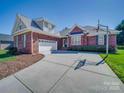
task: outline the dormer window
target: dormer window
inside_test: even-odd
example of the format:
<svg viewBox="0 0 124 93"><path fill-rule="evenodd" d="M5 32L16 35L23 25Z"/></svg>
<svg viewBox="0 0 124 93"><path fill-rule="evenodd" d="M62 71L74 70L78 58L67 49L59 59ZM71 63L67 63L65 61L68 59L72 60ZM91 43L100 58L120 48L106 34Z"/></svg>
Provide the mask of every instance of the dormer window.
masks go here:
<svg viewBox="0 0 124 93"><path fill-rule="evenodd" d="M42 18L41 18L34 19L35 22L40 28L41 29L44 31L50 31L54 29L55 25L54 25L48 21Z"/></svg>

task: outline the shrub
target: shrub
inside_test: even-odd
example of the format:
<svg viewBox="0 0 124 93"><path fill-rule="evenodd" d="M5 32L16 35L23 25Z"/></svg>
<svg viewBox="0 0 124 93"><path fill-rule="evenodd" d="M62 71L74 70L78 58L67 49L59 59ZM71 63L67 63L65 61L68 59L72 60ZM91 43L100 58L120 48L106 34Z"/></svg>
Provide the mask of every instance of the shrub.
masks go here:
<svg viewBox="0 0 124 93"><path fill-rule="evenodd" d="M117 48L120 49L124 49L124 45L118 45Z"/></svg>
<svg viewBox="0 0 124 93"><path fill-rule="evenodd" d="M9 53L12 55L18 55L19 53L16 47L13 47L9 48L8 54Z"/></svg>
<svg viewBox="0 0 124 93"><path fill-rule="evenodd" d="M68 50L77 51L84 51L97 52L105 52L106 51L106 47L104 46L72 46L68 48ZM109 52L114 52L112 53L116 52L116 49L114 47L109 47Z"/></svg>

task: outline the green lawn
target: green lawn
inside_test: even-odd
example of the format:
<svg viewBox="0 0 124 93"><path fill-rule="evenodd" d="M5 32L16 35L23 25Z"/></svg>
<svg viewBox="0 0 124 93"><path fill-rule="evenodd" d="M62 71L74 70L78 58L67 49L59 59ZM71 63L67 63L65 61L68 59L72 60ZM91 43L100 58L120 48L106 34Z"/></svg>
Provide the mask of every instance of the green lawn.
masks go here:
<svg viewBox="0 0 124 93"><path fill-rule="evenodd" d="M124 49L119 49L117 53L115 54L109 54L108 59L107 57L106 62L117 75L122 81L123 83L124 81ZM100 54L101 57L105 57L105 54Z"/></svg>
<svg viewBox="0 0 124 93"><path fill-rule="evenodd" d="M11 61L15 61L16 60L16 56L12 56L11 54L7 53L9 51L5 50L0 50L0 62L5 62L9 61L7 62Z"/></svg>

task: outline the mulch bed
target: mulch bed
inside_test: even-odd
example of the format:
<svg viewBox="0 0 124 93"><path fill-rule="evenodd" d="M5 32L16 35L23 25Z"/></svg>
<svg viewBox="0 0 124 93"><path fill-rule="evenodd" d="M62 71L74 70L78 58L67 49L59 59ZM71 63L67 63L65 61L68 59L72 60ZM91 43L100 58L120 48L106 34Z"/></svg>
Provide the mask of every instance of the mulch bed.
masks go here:
<svg viewBox="0 0 124 93"><path fill-rule="evenodd" d="M19 55L16 57L16 61L12 62L4 62L2 63L1 61L0 66L0 79L1 79L8 76L9 75L10 75L16 72L29 66L37 62L43 58L44 56L41 54L31 55L33 54L21 54L23 55Z"/></svg>

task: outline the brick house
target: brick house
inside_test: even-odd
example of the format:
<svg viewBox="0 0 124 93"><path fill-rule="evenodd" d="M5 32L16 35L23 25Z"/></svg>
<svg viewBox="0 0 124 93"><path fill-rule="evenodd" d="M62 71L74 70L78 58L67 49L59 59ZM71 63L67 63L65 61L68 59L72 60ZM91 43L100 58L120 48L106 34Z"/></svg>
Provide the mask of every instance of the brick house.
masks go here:
<svg viewBox="0 0 124 93"><path fill-rule="evenodd" d="M105 36L106 34L105 29L99 29L99 32L97 28L98 27L90 26L85 26L75 25L70 28L66 28L61 31L55 31L55 25L45 19L42 18L30 19L29 18L18 14L16 17L16 19L12 32L12 34L14 38L15 46L19 49L17 50L26 53L47 53L51 51L52 50L56 50L67 49L74 46L99 46L104 45L106 44L105 39L106 39ZM116 48L116 34L118 34L118 31L110 29L109 28L110 33L109 34L109 46Z"/></svg>

